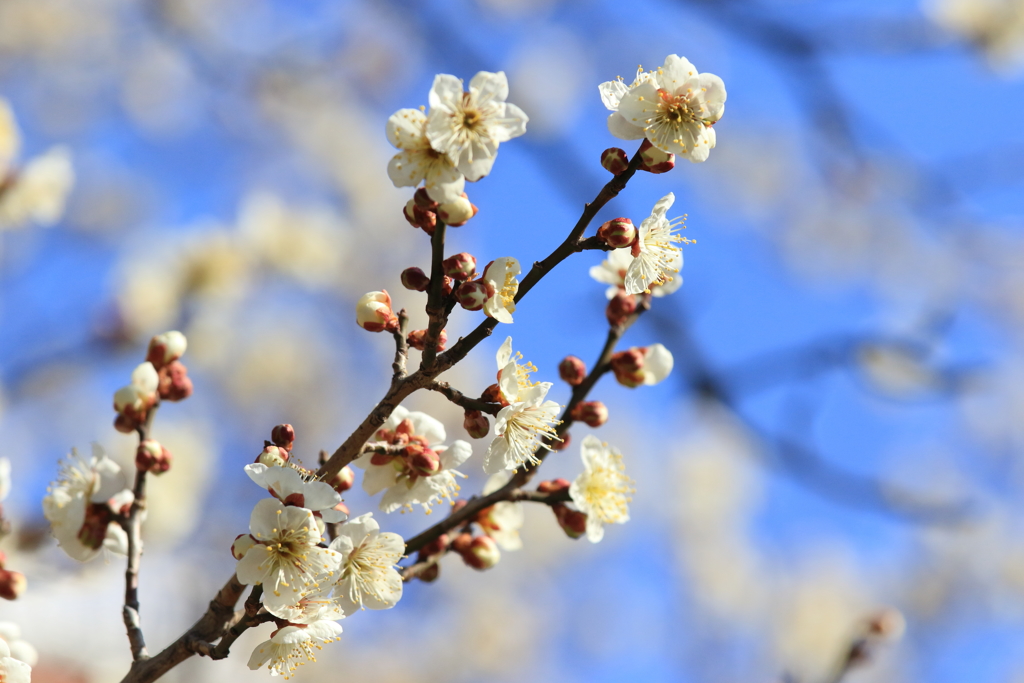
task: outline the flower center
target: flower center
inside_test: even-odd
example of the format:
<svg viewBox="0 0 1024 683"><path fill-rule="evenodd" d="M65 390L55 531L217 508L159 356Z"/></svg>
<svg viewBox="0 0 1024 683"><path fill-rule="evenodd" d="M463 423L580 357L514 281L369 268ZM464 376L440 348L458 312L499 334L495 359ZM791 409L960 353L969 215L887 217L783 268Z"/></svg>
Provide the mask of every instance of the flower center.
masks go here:
<svg viewBox="0 0 1024 683"><path fill-rule="evenodd" d="M678 125L688 123L699 123L699 118L696 113L691 109L688 98L684 95L674 95L662 90L658 90L662 101L659 105L659 118L674 125Z"/></svg>
<svg viewBox="0 0 1024 683"><path fill-rule="evenodd" d="M469 130L475 130L482 122L483 118L477 109L465 109L462 114L462 123L463 127Z"/></svg>

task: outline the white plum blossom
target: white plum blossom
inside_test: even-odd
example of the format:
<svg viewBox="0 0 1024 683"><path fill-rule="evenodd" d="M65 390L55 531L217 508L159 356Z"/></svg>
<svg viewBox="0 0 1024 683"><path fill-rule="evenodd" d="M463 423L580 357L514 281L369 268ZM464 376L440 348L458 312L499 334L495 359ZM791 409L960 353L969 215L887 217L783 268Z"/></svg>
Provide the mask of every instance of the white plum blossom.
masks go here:
<svg viewBox="0 0 1024 683"><path fill-rule="evenodd" d="M498 384L502 397L510 404L519 401L522 393L534 386L541 386L552 387L551 383L530 382L529 375L537 370L536 366L529 362L522 364L518 363L523 357L520 352L512 353L512 339L509 335L496 354L498 370Z"/></svg>
<svg viewBox="0 0 1024 683"><path fill-rule="evenodd" d="M451 161L468 180L476 181L490 173L500 143L525 133L528 116L516 106L505 101L508 95L508 83L504 72L493 73L480 71L471 79L468 92L463 92L463 81L451 75L443 74L436 75L429 97L430 111L427 118L426 135L433 149L447 154Z"/></svg>
<svg viewBox="0 0 1024 683"><path fill-rule="evenodd" d="M30 666L35 666L38 659L38 653L34 647L26 641L21 639L21 631L19 626L12 622L0 622L0 641L5 642L9 649L9 656ZM0 676L0 681L5 680Z"/></svg>
<svg viewBox="0 0 1024 683"><path fill-rule="evenodd" d="M555 437L554 425L558 423L557 416L561 405L545 398L551 384L545 383L530 388L520 394L521 400L502 409L496 417L494 429L495 437L490 444L484 460L484 471L492 475L504 469L514 470L525 464L535 464L539 462L534 454L544 437Z"/></svg>
<svg viewBox="0 0 1024 683"><path fill-rule="evenodd" d="M282 676L288 680L298 667L308 662L316 662L315 650L320 648L320 644L333 642L342 631L342 627L334 621L319 621L306 625L287 625L273 632L271 638L256 646L247 664L250 670L257 670L266 665L272 676Z"/></svg>
<svg viewBox="0 0 1024 683"><path fill-rule="evenodd" d="M634 256L627 269L624 280L626 294L638 294L648 291L655 285L664 285L675 280L682 265L682 249L676 245L690 241L675 233L677 227L685 221L685 217L671 220L666 217L667 212L674 202L674 194L670 192L656 203L650 216L643 221L637 230L637 239L631 252Z"/></svg>
<svg viewBox="0 0 1024 683"><path fill-rule="evenodd" d="M611 250L608 254L608 258L599 265L591 267L589 273L592 278L600 283L609 285L606 291L607 298L612 299L620 289L625 289L625 279L629 266L634 260L629 247ZM650 288L651 294L655 297L663 297L676 291L682 284L683 280L681 276L675 275L667 282L663 284L651 283ZM683 263L683 256L681 248L677 253L677 263L672 263L672 270L681 270Z"/></svg>
<svg viewBox="0 0 1024 683"><path fill-rule="evenodd" d="M302 507L287 506L275 499L263 499L256 504L250 517L250 534L256 542L237 563L236 572L239 582L251 585L264 585L263 601L269 608L284 605L295 605L305 595L319 588L323 577L333 577L339 566L341 559L337 552L317 546L323 539L311 511Z"/></svg>
<svg viewBox="0 0 1024 683"><path fill-rule="evenodd" d="M7 644L4 640L0 639L0 682L5 683L30 683L31 675L31 667L26 663L11 656L11 651Z"/></svg>
<svg viewBox="0 0 1024 683"><path fill-rule="evenodd" d="M347 515L335 507L342 502L340 494L326 482L308 479L301 474L295 468L288 466L268 466L261 463L254 463L245 466L245 471L252 481L267 490L273 496L287 505L292 505L308 509L325 522L330 523L343 521Z"/></svg>
<svg viewBox="0 0 1024 683"><path fill-rule="evenodd" d="M131 503L131 491L125 488L126 479L119 466L107 456L98 444L93 444L93 457L87 461L75 450L62 462L57 482L53 483L43 501L44 516L51 524L52 533L63 550L74 559L84 561L93 559L103 547L118 554L127 554L127 537L120 525L111 520L114 512Z"/></svg>
<svg viewBox="0 0 1024 683"><path fill-rule="evenodd" d="M0 457L0 502L7 498L10 492L11 486L11 461L5 457Z"/></svg>
<svg viewBox="0 0 1024 683"><path fill-rule="evenodd" d="M361 608L386 609L393 607L402 597L403 585L401 576L394 566L404 555L405 543L400 535L390 532L380 533L378 524L370 512L343 523L329 547L341 555L341 574L336 586L336 593L346 614L350 614Z"/></svg>
<svg viewBox="0 0 1024 683"><path fill-rule="evenodd" d="M139 416L144 415L146 410L155 402L159 383L159 376L152 362L147 361L140 364L133 370L130 383L117 391L114 396L114 409L120 413L128 413Z"/></svg>
<svg viewBox="0 0 1024 683"><path fill-rule="evenodd" d="M663 345L657 342L645 348L644 364L640 371L644 375L643 384L649 386L658 384L670 374L674 364L674 359L670 351Z"/></svg>
<svg viewBox="0 0 1024 683"><path fill-rule="evenodd" d="M503 257L492 262L485 268L482 278L487 288L488 296L484 303L483 308L485 314L503 323L513 323L512 313L516 310L515 299L519 286L519 282L516 276L521 273L521 268L517 259L510 257Z"/></svg>
<svg viewBox="0 0 1024 683"><path fill-rule="evenodd" d="M616 111L608 120L610 133L624 139L637 139L639 130L655 146L665 152L684 155L692 162L705 162L716 143L716 135L712 126L724 115L726 92L722 79L710 73L699 74L696 68L686 59L673 54L667 57L662 67L645 75L639 74L631 86L603 83L600 89L605 105Z"/></svg>
<svg viewBox="0 0 1024 683"><path fill-rule="evenodd" d="M485 514L478 518L478 523L487 535L491 537L503 551L514 551L522 548L522 541L518 533L524 522L524 511L521 503L508 501L500 501L487 509ZM507 484L513 475L511 470L503 470L489 477L481 494L485 496L498 490Z"/></svg>
<svg viewBox="0 0 1024 683"><path fill-rule="evenodd" d="M266 605L268 612L293 624L311 624L321 621L336 621L345 618L344 606L339 596L333 594L338 576L324 576L319 578L317 582L319 587L302 596L296 604L274 604Z"/></svg>
<svg viewBox="0 0 1024 683"><path fill-rule="evenodd" d="M21 142L18 128L15 116L8 102L0 97L0 186L2 186L7 173L18 154Z"/></svg>
<svg viewBox="0 0 1024 683"><path fill-rule="evenodd" d="M17 173L12 184L0 194L0 227L20 227L30 222L43 226L49 226L58 222L64 212L66 200L75 179L70 152L64 147L55 147L44 154L31 160Z"/></svg>
<svg viewBox="0 0 1024 683"><path fill-rule="evenodd" d="M396 187L414 187L424 180L427 193L433 201L443 204L460 199L465 185L465 178L445 152L434 150L426 135L427 117L421 110L405 108L398 111L388 119L386 130L389 142L401 151L392 158L388 165L388 176Z"/></svg>
<svg viewBox="0 0 1024 683"><path fill-rule="evenodd" d="M569 490L572 501L580 511L587 514L586 531L588 540L596 544L604 537L604 524L623 523L629 520L628 504L634 491L632 480L625 473L621 452L603 443L596 436L588 435L581 442L581 454L584 470L572 483Z"/></svg>

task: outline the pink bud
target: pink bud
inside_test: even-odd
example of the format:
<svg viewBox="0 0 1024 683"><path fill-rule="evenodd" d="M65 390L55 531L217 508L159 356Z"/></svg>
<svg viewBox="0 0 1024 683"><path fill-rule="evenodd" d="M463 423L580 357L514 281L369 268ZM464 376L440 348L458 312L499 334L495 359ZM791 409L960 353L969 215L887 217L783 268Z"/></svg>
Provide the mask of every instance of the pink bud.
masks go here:
<svg viewBox="0 0 1024 683"><path fill-rule="evenodd" d="M555 504L552 509L560 526L566 534L566 535L575 540L585 534L586 530L587 515L579 511L570 509L565 504Z"/></svg>
<svg viewBox="0 0 1024 683"><path fill-rule="evenodd" d="M278 466L283 466L288 462L290 455L286 449L273 445L266 445L263 451L257 457L255 462L263 464L269 467Z"/></svg>
<svg viewBox="0 0 1024 683"><path fill-rule="evenodd" d="M622 324L636 311L637 303L634 295L628 294L623 290L619 289L609 302L606 308L606 317L610 325L614 326L618 326Z"/></svg>
<svg viewBox="0 0 1024 683"><path fill-rule="evenodd" d="M451 542L451 550L461 555L462 555L468 552L472 543L473 539L472 535L468 532L462 532Z"/></svg>
<svg viewBox="0 0 1024 683"><path fill-rule="evenodd" d="M674 154L664 151L653 146L646 138L641 146L640 151L642 162L640 169L646 171L656 174L664 173L674 168Z"/></svg>
<svg viewBox="0 0 1024 683"><path fill-rule="evenodd" d="M480 396L480 400L491 403L500 403L504 405L508 405L504 398L499 385L496 383L490 385L484 389Z"/></svg>
<svg viewBox="0 0 1024 683"><path fill-rule="evenodd" d="M467 565L479 570L483 570L488 569L496 565L500 559L500 552L494 540L490 537L485 535L474 537L466 553L462 554L463 559Z"/></svg>
<svg viewBox="0 0 1024 683"><path fill-rule="evenodd" d="M463 225L478 213L478 208L469 201L464 192L461 196L450 202L440 204L437 209L437 214L445 223L451 227L459 227Z"/></svg>
<svg viewBox="0 0 1024 683"><path fill-rule="evenodd" d="M233 557L237 560L241 560L251 547L256 546L256 542L252 536L248 534L242 534L237 536L232 544L231 551Z"/></svg>
<svg viewBox="0 0 1024 683"><path fill-rule="evenodd" d="M372 332L378 332L386 330L391 331L398 328L398 320L391 307L391 298L385 290L366 293L356 303L356 322L365 329Z"/></svg>
<svg viewBox="0 0 1024 683"><path fill-rule="evenodd" d="M422 476L431 476L440 471L441 465L439 457L433 450L427 449L418 450L408 457L408 461L411 469Z"/></svg>
<svg viewBox="0 0 1024 683"><path fill-rule="evenodd" d="M563 478L559 478L552 480L544 481L539 484L537 489L539 493L549 494L567 490L571 486L570 482Z"/></svg>
<svg viewBox="0 0 1024 683"><path fill-rule="evenodd" d="M604 168L615 175L619 175L627 169L629 162L628 156L624 150L612 147L603 151L601 157L601 163Z"/></svg>
<svg viewBox="0 0 1024 683"><path fill-rule="evenodd" d="M623 385L632 388L642 385L644 381L644 374L642 370L644 363L644 355L641 349L634 347L628 350L619 352L613 355L610 361L611 368L618 382Z"/></svg>
<svg viewBox="0 0 1024 683"><path fill-rule="evenodd" d="M179 401L189 397L193 391L193 385L191 380L188 376L186 366L179 361L173 360L158 371L159 381L159 394L161 398L170 401Z"/></svg>
<svg viewBox="0 0 1024 683"><path fill-rule="evenodd" d="M452 256L444 260L442 264L445 274L455 280L462 281L470 280L475 275L476 263L476 258L467 253L463 252Z"/></svg>
<svg viewBox="0 0 1024 683"><path fill-rule="evenodd" d="M159 475L169 470L171 466L172 454L156 440L148 439L140 442L137 448L135 462L138 470L150 472Z"/></svg>
<svg viewBox="0 0 1024 683"><path fill-rule="evenodd" d="M441 534L440 536L422 547L419 552L421 558L426 558L444 552L448 547L450 540L448 534Z"/></svg>
<svg viewBox="0 0 1024 683"><path fill-rule="evenodd" d="M430 282L430 278L425 274L423 270L417 267L410 267L401 272L401 282L404 287L409 290L422 292L428 289Z"/></svg>
<svg viewBox="0 0 1024 683"><path fill-rule="evenodd" d="M413 200L409 200L403 210L403 214L408 222L414 227L421 228L427 233L432 235L436 226L436 214L431 210L426 209L420 206Z"/></svg>
<svg viewBox="0 0 1024 683"><path fill-rule="evenodd" d="M15 600L27 589L27 579L22 573L10 570L0 569L0 597L9 600Z"/></svg>
<svg viewBox="0 0 1024 683"><path fill-rule="evenodd" d="M490 426L488 418L480 411L476 410L466 410L464 416L464 428L471 438L478 439L486 437L490 430Z"/></svg>
<svg viewBox="0 0 1024 683"><path fill-rule="evenodd" d="M559 374L562 380L573 386L576 386L583 382L587 374L587 370L584 361L574 356L570 355L563 359L559 365Z"/></svg>
<svg viewBox="0 0 1024 683"><path fill-rule="evenodd" d="M597 232L598 238L613 248L623 248L631 245L638 235L635 227L629 218L620 217L608 221L601 225Z"/></svg>
<svg viewBox="0 0 1024 683"><path fill-rule="evenodd" d="M407 336L407 342L410 347L422 351L424 351L425 345L427 330L423 329L421 330L413 330ZM447 342L447 335L445 330L442 330L434 349L438 352L443 351Z"/></svg>
<svg viewBox="0 0 1024 683"><path fill-rule="evenodd" d="M290 452L292 450L296 436L294 428L291 424L278 424L272 430L271 439L274 444Z"/></svg>
<svg viewBox="0 0 1024 683"><path fill-rule="evenodd" d="M155 336L151 339L147 353L146 360L152 363L157 370L167 364L180 358L184 353L187 347L187 341L185 335L178 331L170 331Z"/></svg>
<svg viewBox="0 0 1024 683"><path fill-rule="evenodd" d="M492 293L486 283L480 280L466 282L460 285L456 291L456 298L459 304L465 309L471 311L476 311L481 310L489 297Z"/></svg>
<svg viewBox="0 0 1024 683"><path fill-rule="evenodd" d="M608 418L608 411L605 405L599 401L585 401L576 405L571 412L570 416L576 421L581 421L591 427L598 427L604 424Z"/></svg>
<svg viewBox="0 0 1024 683"><path fill-rule="evenodd" d="M328 482L338 493L343 493L351 489L354 484L354 472L350 466L346 465Z"/></svg>

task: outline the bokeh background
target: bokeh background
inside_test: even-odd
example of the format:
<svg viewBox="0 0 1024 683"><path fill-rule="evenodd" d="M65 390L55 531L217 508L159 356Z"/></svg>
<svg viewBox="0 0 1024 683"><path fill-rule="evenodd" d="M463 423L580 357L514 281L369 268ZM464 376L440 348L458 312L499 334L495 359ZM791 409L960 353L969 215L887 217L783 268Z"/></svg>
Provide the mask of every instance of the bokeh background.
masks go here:
<svg viewBox="0 0 1024 683"><path fill-rule="evenodd" d="M0 0L0 92L16 113L27 159L57 144L70 148L77 180L64 217L56 226L0 230L0 428L15 483L3 511L15 528L1 548L30 581L27 593L0 610L40 652L35 681L118 681L131 661L120 615L123 559L74 564L50 540L39 503L65 452L97 442L129 466L135 440L112 430L111 396L142 358L149 336L171 328L186 332L195 396L160 410L153 434L175 454L174 469L151 484L141 591L142 619L151 650L159 650L191 623L234 568L228 549L262 492L241 472L279 421L296 425L298 455L311 466L319 449L333 450L382 395L390 372L391 339L355 327L352 304L363 292L386 287L422 328L422 296L400 288L400 269L429 263L427 240L400 216L409 192L390 186L384 122L395 109L425 105L433 74L506 70L513 101L531 116L527 135L502 145L493 174L468 189L481 214L450 235L450 252L471 251L482 262L511 254L527 264L552 250L607 178L598 155L612 145L596 85L677 53L724 79L730 96L711 159L661 175L639 174L598 220L624 215L641 220L668 190L689 218L684 286L629 330L627 344L664 343L676 357L676 372L658 387L630 391L606 379L594 393L613 415L599 436L621 447L637 488L628 525L610 528L600 545L565 538L548 509L528 509L523 548L482 574L446 557L437 584L412 583L396 609L345 619L343 637L297 677L309 681L659 681L824 683L866 617L889 605L906 615L907 635L848 676L849 681L1024 682L1024 199L1024 4L1019 0L760 0L454 0ZM507 334L548 380L565 354L595 359L604 336L604 288L586 275L602 256L592 251L570 259L524 300L513 326L504 326L446 378L469 393L493 382L494 352ZM165 677L173 682L256 680L244 663L270 627L241 638L227 661L191 660ZM465 438L460 413L434 394L408 403L447 421L450 439ZM387 516L381 527L410 536L436 520L441 511ZM575 477L580 466L575 445L545 465L549 476ZM448 329L450 339L471 329L481 316L458 311ZM357 487L345 497L355 514L377 508ZM484 477L474 457L462 494L480 491Z"/></svg>

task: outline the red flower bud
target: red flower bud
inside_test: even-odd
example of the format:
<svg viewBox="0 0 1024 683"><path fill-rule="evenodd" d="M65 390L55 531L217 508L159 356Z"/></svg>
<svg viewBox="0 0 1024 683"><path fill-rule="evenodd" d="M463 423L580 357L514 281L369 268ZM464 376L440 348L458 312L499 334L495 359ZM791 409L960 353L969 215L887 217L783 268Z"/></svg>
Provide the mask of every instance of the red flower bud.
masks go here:
<svg viewBox="0 0 1024 683"><path fill-rule="evenodd" d="M421 228L431 236L436 228L436 214L431 210L426 209L416 204L415 200L409 200L403 210L403 214L408 222L414 227Z"/></svg>
<svg viewBox="0 0 1024 683"><path fill-rule="evenodd" d="M628 156L624 150L612 147L603 151L601 157L601 165L607 170L615 175L619 175L627 169L629 162Z"/></svg>
<svg viewBox="0 0 1024 683"><path fill-rule="evenodd" d="M350 466L346 465L331 479L327 481L339 494L349 490L354 484L354 472Z"/></svg>
<svg viewBox="0 0 1024 683"><path fill-rule="evenodd" d="M498 563L500 559L500 551L492 538L485 535L474 537L467 551L461 554L464 561L467 565L476 569L481 570L489 569Z"/></svg>
<svg viewBox="0 0 1024 683"><path fill-rule="evenodd" d="M490 430L490 426L488 418L480 411L476 410L466 410L464 416L464 421L463 426L471 438L478 439L486 437Z"/></svg>
<svg viewBox="0 0 1024 683"><path fill-rule="evenodd" d="M27 579L22 573L10 570L0 569L0 598L8 600L15 600L27 589Z"/></svg>
<svg viewBox="0 0 1024 683"><path fill-rule="evenodd" d="M474 277L476 266L476 259L468 253L463 252L452 256L444 260L442 264L445 274L455 280L462 281L470 280Z"/></svg>
<svg viewBox="0 0 1024 683"><path fill-rule="evenodd" d="M274 444L290 452L292 449L296 437L294 427L290 424L279 424L272 428L271 439Z"/></svg>
<svg viewBox="0 0 1024 683"><path fill-rule="evenodd" d="M619 289L609 302L606 308L606 317L610 325L614 326L618 326L622 324L636 311L637 303L634 295L628 294L623 290Z"/></svg>
<svg viewBox="0 0 1024 683"><path fill-rule="evenodd" d="M463 282L456 291L456 298L459 304L465 309L471 311L477 311L482 309L484 304L492 293L486 283L481 280Z"/></svg>
<svg viewBox="0 0 1024 683"><path fill-rule="evenodd" d="M587 374L587 370L584 361L574 356L570 355L563 359L558 367L560 378L572 386L576 386L583 382Z"/></svg>
<svg viewBox="0 0 1024 683"><path fill-rule="evenodd" d="M401 282L404 287L409 290L422 292L427 290L431 279L425 274L423 270L417 267L411 267L404 270L401 274Z"/></svg>
<svg viewBox="0 0 1024 683"><path fill-rule="evenodd" d="M623 248L631 245L638 235L635 227L629 218L620 217L608 221L601 225L597 232L598 238L613 248Z"/></svg>
<svg viewBox="0 0 1024 683"><path fill-rule="evenodd" d="M579 511L570 509L565 504L557 504L552 507L559 525L570 538L576 539L585 534L586 530L587 515Z"/></svg>
<svg viewBox="0 0 1024 683"><path fill-rule="evenodd" d="M157 475L164 473L170 469L172 457L171 453L157 441L148 439L141 442L137 448L135 462L138 470L150 472Z"/></svg>
<svg viewBox="0 0 1024 683"><path fill-rule="evenodd" d="M639 169L645 171L656 174L664 173L674 168L674 154L659 149L651 144L646 138L641 146L640 151L642 162Z"/></svg>
<svg viewBox="0 0 1024 683"><path fill-rule="evenodd" d="M419 188L415 193L412 200L417 206L430 211L434 211L437 207L437 203L431 199L426 189L427 188Z"/></svg>
<svg viewBox="0 0 1024 683"><path fill-rule="evenodd" d="M578 404L574 407L570 414L573 420L583 422L592 427L598 427L604 424L608 418L608 411L605 405L599 401L586 401Z"/></svg>
<svg viewBox="0 0 1024 683"><path fill-rule="evenodd" d="M407 336L407 342L410 347L422 351L424 351L427 331L426 329L411 331ZM442 330L435 346L435 350L439 352L443 351L447 342L447 335L445 330Z"/></svg>
<svg viewBox="0 0 1024 683"><path fill-rule="evenodd" d="M569 481L563 478L556 478L558 479L544 481L539 484L537 489L539 493L549 494L554 493L568 489L571 485Z"/></svg>

